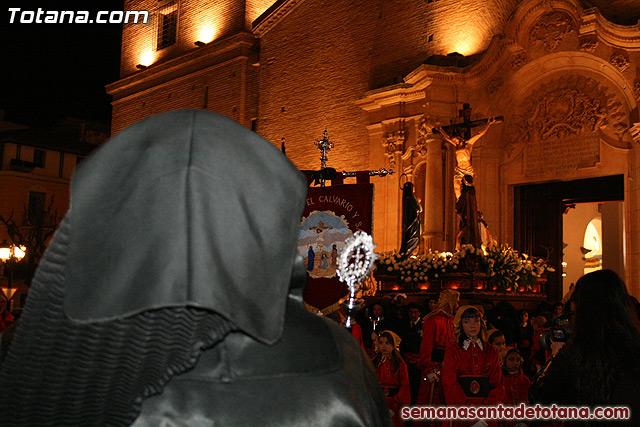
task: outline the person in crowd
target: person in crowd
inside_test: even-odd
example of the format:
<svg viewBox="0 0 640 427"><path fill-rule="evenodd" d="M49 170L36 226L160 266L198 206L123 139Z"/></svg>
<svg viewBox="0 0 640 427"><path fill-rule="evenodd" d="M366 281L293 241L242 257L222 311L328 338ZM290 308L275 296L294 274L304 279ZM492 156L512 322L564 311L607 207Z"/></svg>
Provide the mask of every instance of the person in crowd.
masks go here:
<svg viewBox="0 0 640 427"><path fill-rule="evenodd" d="M379 381L386 399L390 414L392 418L393 425L397 427L404 427L404 422L400 416L400 411L403 406L408 406L411 402L409 378L408 374L407 367L398 350L401 340L399 336L391 331L386 330L379 333L377 346L378 352L373 361Z"/></svg>
<svg viewBox="0 0 640 427"><path fill-rule="evenodd" d="M529 312L523 309L519 312L520 328L520 338L517 343L517 347L523 360L522 367L523 372L530 378L533 377L534 373L531 368L531 349L533 341L533 328L529 320Z"/></svg>
<svg viewBox="0 0 640 427"><path fill-rule="evenodd" d="M348 329L351 334L361 347L366 354L366 349L364 345L362 330L360 326L357 322L355 316L352 315L351 320L351 325ZM337 321L340 325L344 325L347 319L348 315L348 309L346 305L346 299L348 298L344 298L339 301L339 308L337 317Z"/></svg>
<svg viewBox="0 0 640 427"><path fill-rule="evenodd" d="M506 345L511 346L515 345L518 341L520 337L520 330L517 310L508 301L501 301L496 304L494 308L487 313L487 320L493 326L487 325L487 327L497 329L504 333Z"/></svg>
<svg viewBox="0 0 640 427"><path fill-rule="evenodd" d="M640 303L636 297L631 296L631 305L635 313L637 318L640 319Z"/></svg>
<svg viewBox="0 0 640 427"><path fill-rule="evenodd" d="M523 373L521 368L523 360L517 348L507 347L501 351L500 356L503 374L503 381L505 392L504 406L518 406L522 403L529 405L528 394L528 390L531 382L529 378ZM517 421L510 421L502 423L507 427L526 427L526 423Z"/></svg>
<svg viewBox="0 0 640 427"><path fill-rule="evenodd" d="M505 395L502 372L496 348L484 341L485 327L481 314L475 306L461 306L454 317L455 339L446 348L442 372L442 382L444 390L445 401L448 406L483 406L496 405L504 401ZM497 426L497 420L477 420L468 422L464 421L453 421L453 426L471 426L483 422L489 426Z"/></svg>
<svg viewBox="0 0 640 427"><path fill-rule="evenodd" d="M424 306L426 311L426 315L434 311L437 305L438 299L434 297L429 297L424 302Z"/></svg>
<svg viewBox="0 0 640 427"><path fill-rule="evenodd" d="M0 387L7 392L0 401L0 426L158 426L162 425L291 426L323 425L386 426L390 423L388 409L372 364L349 333L333 321L308 313L301 302L306 270L303 255L296 255L300 220L307 190L306 180L284 155L266 140L227 117L203 110L176 110L146 119L119 133L80 164L72 178L70 206L37 269L19 327L0 370Z"/></svg>
<svg viewBox="0 0 640 427"><path fill-rule="evenodd" d="M459 304L459 292L447 289L440 292L438 303L435 309L424 318L421 345L417 366L422 372L420 385L416 405L436 405L444 403L444 396L440 378L445 348L454 340L453 317Z"/></svg>
<svg viewBox="0 0 640 427"><path fill-rule="evenodd" d="M422 371L417 365L419 358L420 347L422 338L422 332L423 322L421 316L421 308L419 304L412 302L407 305L407 311L408 321L402 329L400 351L407 365L411 389L411 402L415 404L419 388Z"/></svg>
<svg viewBox="0 0 640 427"><path fill-rule="evenodd" d="M10 312L7 308L9 301L0 299L0 333L1 333L9 328L13 322L13 317Z"/></svg>
<svg viewBox="0 0 640 427"><path fill-rule="evenodd" d="M361 324L363 331L363 338L365 346L371 349L371 354L375 356L378 336L379 333L384 330L393 330L394 332L398 329L387 315L382 302L373 302L365 311L368 315Z"/></svg>
<svg viewBox="0 0 640 427"><path fill-rule="evenodd" d="M550 323L553 318L553 314L554 310L552 304L546 301L541 301L538 305L537 309L535 310L535 314L534 319L539 316L543 316L546 322L544 326L546 327L550 325ZM533 324L533 318L532 321Z"/></svg>
<svg viewBox="0 0 640 427"><path fill-rule="evenodd" d="M533 331L533 338L531 348L530 364L531 370L534 374L538 373L548 358L551 354L550 350L546 350L542 348L539 339L540 334L549 328L545 327L547 320L544 316L540 315L533 318L531 323Z"/></svg>
<svg viewBox="0 0 640 427"><path fill-rule="evenodd" d="M529 319L530 316L527 310L524 309L519 311L518 316L519 320L520 332L520 341L516 344L520 350L523 347L531 347L531 342L533 335L533 328ZM523 359L526 356L522 355Z"/></svg>
<svg viewBox="0 0 640 427"><path fill-rule="evenodd" d="M553 305L553 310L552 315L553 313L553 319L554 319L562 315L564 311L564 305L562 302L558 302Z"/></svg>
<svg viewBox="0 0 640 427"><path fill-rule="evenodd" d="M534 380L529 392L530 403L587 406L624 406L630 409L631 419L614 421L606 420L580 420L579 426L640 426L640 340L640 331L638 327L638 320L633 311L625 284L616 273L610 270L598 270L582 276L577 282L571 300L576 305L569 340L566 344L554 342L552 347L555 354L541 374Z"/></svg>
<svg viewBox="0 0 640 427"><path fill-rule="evenodd" d="M506 348L505 336L500 330L494 329L487 332L487 341L492 345L498 350L498 354L499 352Z"/></svg>
<svg viewBox="0 0 640 427"><path fill-rule="evenodd" d="M503 382L505 390L505 401L502 403L506 406L516 407L522 404L528 405L528 389L530 385L530 379L523 373L521 368L523 360L517 348L508 347L499 352L503 374ZM522 420L502 420L497 424L501 427L526 427L530 424Z"/></svg>

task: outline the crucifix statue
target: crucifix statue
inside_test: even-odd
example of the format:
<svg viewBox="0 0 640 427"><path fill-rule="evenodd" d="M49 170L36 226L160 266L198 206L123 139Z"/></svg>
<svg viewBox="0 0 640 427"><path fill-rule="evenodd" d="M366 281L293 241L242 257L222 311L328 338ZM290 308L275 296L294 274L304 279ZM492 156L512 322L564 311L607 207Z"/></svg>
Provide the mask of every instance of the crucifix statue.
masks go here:
<svg viewBox="0 0 640 427"><path fill-rule="evenodd" d="M458 124L453 124L446 126L438 126L433 129L433 133L441 133L444 140L454 146L456 158L456 164L454 176L454 191L456 196L456 200L459 200L462 190L462 185L465 175L474 176L474 170L471 163L471 153L473 146L487 131L491 124L504 121L502 116L476 120L471 121L471 111L470 104L465 103L459 113L459 116L463 118L463 122ZM481 126L480 131L471 137L471 128Z"/></svg>
<svg viewBox="0 0 640 427"><path fill-rule="evenodd" d="M475 173L471 161L471 154L473 146L487 131L492 124L504 121L502 116L486 118L472 121L470 105L465 103L459 115L464 119L462 123L445 126L437 126L433 131L441 134L444 140L452 145L455 149L456 163L454 175L454 190L456 197L456 211L460 220L456 246L458 250L464 244L470 244L477 248L481 247L482 243L480 230L483 225L477 206L476 193L473 181ZM475 135L471 136L471 130L475 127L481 127Z"/></svg>
<svg viewBox="0 0 640 427"><path fill-rule="evenodd" d="M334 143L329 140L328 135L327 129L325 127L322 140L315 140L314 143L317 149L321 151L321 170L325 169L328 158L326 153L334 147ZM325 179L321 179L321 186L324 187L325 185Z"/></svg>

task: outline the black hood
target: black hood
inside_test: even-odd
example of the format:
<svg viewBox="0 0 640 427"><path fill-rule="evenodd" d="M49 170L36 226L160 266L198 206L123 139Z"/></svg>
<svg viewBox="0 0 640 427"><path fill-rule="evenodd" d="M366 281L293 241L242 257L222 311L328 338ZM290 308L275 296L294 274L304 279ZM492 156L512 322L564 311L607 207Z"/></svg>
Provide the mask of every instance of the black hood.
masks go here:
<svg viewBox="0 0 640 427"><path fill-rule="evenodd" d="M70 208L66 216L70 224L69 251L66 258L65 313L75 322L98 322L117 319L152 309L170 307L194 307L212 310L222 315L242 331L266 344L276 341L281 334L286 300L296 248L299 225L306 191L305 179L284 155L265 139L224 116L201 110L178 110L152 117L124 130L83 162L72 178Z"/></svg>

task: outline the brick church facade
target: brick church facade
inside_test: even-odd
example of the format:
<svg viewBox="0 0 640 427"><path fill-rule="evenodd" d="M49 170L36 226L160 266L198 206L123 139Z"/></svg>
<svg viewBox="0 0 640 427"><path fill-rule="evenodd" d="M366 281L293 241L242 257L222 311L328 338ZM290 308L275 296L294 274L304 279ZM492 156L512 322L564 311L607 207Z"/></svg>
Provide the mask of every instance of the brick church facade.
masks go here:
<svg viewBox="0 0 640 427"><path fill-rule="evenodd" d="M562 250L562 211L573 201L622 202L611 215L619 217L622 267L616 268L625 278L633 295L640 296L640 119L637 112L640 95L640 4L634 0L409 0L405 1L251 0L127 0L126 10L149 10L153 18L146 24L124 24L120 79L106 88L113 97L112 134L152 114L179 108L197 108L220 112L261 134L278 147L285 140L289 159L300 169L318 169L320 155L313 145L326 128L335 146L330 152L328 166L341 170L394 169L397 174L375 179L374 239L380 251L399 248L401 225L401 183L412 180L423 209L421 247L450 251L455 244L456 224L453 183L454 152L432 128L458 119L463 103L472 105L471 120L502 115L505 121L493 125L472 151L479 206L495 239L539 256L543 248L560 262Z"/></svg>

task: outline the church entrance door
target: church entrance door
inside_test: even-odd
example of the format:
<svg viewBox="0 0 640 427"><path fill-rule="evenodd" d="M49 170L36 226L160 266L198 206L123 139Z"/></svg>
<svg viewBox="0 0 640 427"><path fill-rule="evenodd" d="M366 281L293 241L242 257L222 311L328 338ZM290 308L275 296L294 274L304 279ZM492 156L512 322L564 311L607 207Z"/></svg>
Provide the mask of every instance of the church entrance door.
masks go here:
<svg viewBox="0 0 640 427"><path fill-rule="evenodd" d="M568 181L521 185L514 186L514 248L520 251L536 257L547 257L552 265L556 269L556 273L549 273L547 285L547 293L549 300L556 301L562 299L562 272L563 236L563 214L572 204L601 202L624 201L624 175L616 175L603 177L583 179Z"/></svg>

